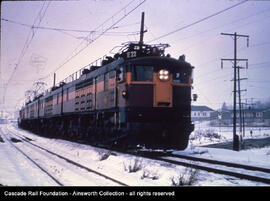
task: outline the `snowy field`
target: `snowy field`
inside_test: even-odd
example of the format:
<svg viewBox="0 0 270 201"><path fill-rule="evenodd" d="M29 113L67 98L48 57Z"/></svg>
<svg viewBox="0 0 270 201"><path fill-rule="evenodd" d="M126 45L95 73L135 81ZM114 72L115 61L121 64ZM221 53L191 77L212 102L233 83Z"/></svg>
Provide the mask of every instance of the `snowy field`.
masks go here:
<svg viewBox="0 0 270 201"><path fill-rule="evenodd" d="M203 147L207 145L227 142L231 142L233 137L233 127L210 127L208 121L203 122L195 122L195 130L190 136L189 144L188 148L183 151L179 151L179 153L189 155L196 155L202 157L213 159L228 161L257 166L261 167L270 168L270 146L259 148L255 148L244 150L237 151L233 151L228 149L222 149ZM245 136L241 136L243 140L248 139L262 139L270 137L270 127L246 127L245 130ZM238 129L236 133L239 133ZM241 139L240 135L238 139Z"/></svg>
<svg viewBox="0 0 270 201"><path fill-rule="evenodd" d="M10 131L19 134L31 139L31 142L44 147L77 162L94 170L118 180L130 186L169 186L180 185L178 182L180 178L188 178L190 170L186 167L174 165L167 163L110 151L103 149L64 140L43 138L17 128L17 125L7 124L0 125L3 142L0 142L0 159L1 163L0 172L0 184L7 186L58 186L53 180L43 173L31 162L23 155L11 146L7 141L8 135L4 134ZM230 150L202 147L202 145L219 142L230 141L232 137L231 131L221 128L209 128L206 123L196 124L196 130L192 133L190 143L187 149L183 151L175 152L183 154L227 161L237 162L269 168L270 166L270 147L266 147L258 149L250 149L237 152ZM109 186L116 185L88 173L77 174L75 169L68 164L55 159L48 153L43 153L42 157L39 153L34 152L22 142L17 142L15 145L26 152L31 153L33 158L45 169L62 181L63 184L69 186ZM234 177L221 175L199 170L193 183L192 186L264 186L267 184L238 179ZM270 136L270 129L254 130L252 138L261 138ZM207 135L207 129L212 129L211 132L216 133L218 137L211 137ZM129 170L136 165L138 170L134 172ZM205 133L200 136L199 133ZM252 136L245 136L250 138Z"/></svg>
<svg viewBox="0 0 270 201"><path fill-rule="evenodd" d="M209 125L209 121L205 121L199 122L195 122L195 129L190 136L190 140L189 145L192 146L200 146L210 144L226 142L232 141L233 135L233 127L212 127ZM238 127L237 129L237 134L239 135L239 139L258 139L263 138L270 137L270 127L246 127L245 130L245 135L242 130L242 134L240 136L239 134L240 132Z"/></svg>

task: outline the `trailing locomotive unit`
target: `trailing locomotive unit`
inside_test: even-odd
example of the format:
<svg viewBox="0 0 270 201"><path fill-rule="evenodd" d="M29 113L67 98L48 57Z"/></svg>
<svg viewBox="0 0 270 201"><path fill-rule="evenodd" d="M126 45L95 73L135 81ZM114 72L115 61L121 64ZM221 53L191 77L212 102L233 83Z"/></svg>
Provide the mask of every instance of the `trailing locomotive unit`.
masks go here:
<svg viewBox="0 0 270 201"><path fill-rule="evenodd" d="M167 44L151 45L144 44L141 37L140 42L126 44L123 49L112 57L108 57L102 61L101 66L90 66L82 71L79 77L70 82L61 82L58 87L53 87L50 92L37 96L33 101L28 103L21 109L20 113L19 126L23 128L42 135L50 135L54 137L60 137L74 139L87 139L89 142L97 144L116 144L126 146L143 146L151 148L176 149L186 149L190 133L193 131L194 127L191 121L191 102L192 74L193 67L185 61L184 57L180 57L176 59L164 54Z"/></svg>

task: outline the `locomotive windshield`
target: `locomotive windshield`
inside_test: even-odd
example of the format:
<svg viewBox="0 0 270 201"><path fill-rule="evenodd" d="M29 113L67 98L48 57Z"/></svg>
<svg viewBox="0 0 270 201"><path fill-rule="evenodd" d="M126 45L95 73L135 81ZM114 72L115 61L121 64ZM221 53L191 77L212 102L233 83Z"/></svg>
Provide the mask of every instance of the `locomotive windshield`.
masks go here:
<svg viewBox="0 0 270 201"><path fill-rule="evenodd" d="M152 82L153 80L153 75L154 67L152 66L133 66L132 69L132 81L147 81Z"/></svg>
<svg viewBox="0 0 270 201"><path fill-rule="evenodd" d="M140 65L135 65L130 67L132 68L130 69L131 73L131 77L132 81L136 81L153 82L154 66ZM178 67L177 68L173 67L174 68L168 68L168 73L172 74L172 78L174 83L179 83L186 84L189 82L189 78L191 73L189 69L190 68L182 67ZM162 68L159 72L163 71L163 70L167 68Z"/></svg>
<svg viewBox="0 0 270 201"><path fill-rule="evenodd" d="M173 82L178 83L188 83L189 79L190 73L187 68L182 68L174 72L173 73Z"/></svg>
<svg viewBox="0 0 270 201"><path fill-rule="evenodd" d="M189 76L187 72L176 72L174 73L173 74L173 82L178 83L188 83Z"/></svg>

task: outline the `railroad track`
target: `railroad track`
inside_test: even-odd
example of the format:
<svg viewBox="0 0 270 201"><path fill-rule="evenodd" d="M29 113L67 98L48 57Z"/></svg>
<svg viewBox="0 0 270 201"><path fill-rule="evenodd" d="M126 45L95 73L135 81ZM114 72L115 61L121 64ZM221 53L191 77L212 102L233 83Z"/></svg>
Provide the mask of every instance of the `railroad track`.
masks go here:
<svg viewBox="0 0 270 201"><path fill-rule="evenodd" d="M219 174L231 176L238 178L252 181L259 182L266 184L270 184L270 169L259 167L241 164L223 161L214 160L185 155L181 155L177 154L177 155L171 153L157 152L137 151L135 152L131 151L128 152L116 150L115 151L142 157L155 160L162 161L172 164L184 166ZM36 144L32 143L30 139L24 136L20 136L22 140L29 143L36 147L54 155L68 162L86 170L96 172L95 170L92 170L67 158L56 153L54 153L47 149ZM119 185L127 185L121 182L120 181ZM12 133L14 134L20 137L16 133ZM115 180L111 178L113 182ZM108 177L104 175L105 178Z"/></svg>
<svg viewBox="0 0 270 201"><path fill-rule="evenodd" d="M166 162L177 165L180 165L197 169L202 170L219 174L231 176L252 181L265 183L266 184L270 184L270 169L260 167L241 164L223 161L208 159L196 157L191 156L160 152L137 152L136 155L152 159Z"/></svg>
<svg viewBox="0 0 270 201"><path fill-rule="evenodd" d="M17 150L29 160L33 163L41 170L45 173L52 179L54 180L57 185L64 186L66 182L61 182L61 177L60 179L55 176L52 170L47 170L51 168L45 167L43 163L42 165L35 159L28 153L33 153L37 154L42 158L51 161L49 166L62 167L62 169L70 168L69 172L72 172L80 178L82 174L86 176L82 179L87 179L87 176L91 181L91 176L85 174L85 172L93 174L106 180L109 185L128 186L128 185L111 177L101 173L97 171L78 163L66 157L56 153L41 146L34 143L28 138L24 136L19 135L7 129L5 133L11 137L9 139L5 134L5 141L7 141ZM23 142L28 147L26 152L26 147L23 149L18 147L15 142ZM66 162L69 165L65 165ZM70 183L67 185L71 185Z"/></svg>
<svg viewBox="0 0 270 201"><path fill-rule="evenodd" d="M2 136L3 136L5 140L4 141L2 137L3 143L4 142L7 142L15 149L24 156L31 162L39 169L43 172L54 181L57 185L62 186L64 185L55 177L51 174L45 169L36 162L23 151L15 145L14 146L14 142L19 142L14 138L10 138L10 139L6 137L5 133L4 135L2 130L0 127L0 133L2 133Z"/></svg>

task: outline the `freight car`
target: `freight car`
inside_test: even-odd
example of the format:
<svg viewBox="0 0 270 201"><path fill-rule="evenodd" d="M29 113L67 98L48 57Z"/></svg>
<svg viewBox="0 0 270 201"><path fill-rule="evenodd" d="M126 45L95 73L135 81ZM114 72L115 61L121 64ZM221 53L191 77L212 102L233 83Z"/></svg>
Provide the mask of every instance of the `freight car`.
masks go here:
<svg viewBox="0 0 270 201"><path fill-rule="evenodd" d="M169 55L165 55L165 50L168 46L167 44L149 45L145 44L142 41L138 42L126 43L121 50L112 57L105 57L99 66L92 64L71 75L68 79L53 87L47 93L39 95L29 102L20 110L19 127L29 130L40 135L71 139L76 140L84 139L94 144L115 145L131 147L140 146L151 148L174 149L185 149L188 144L189 135L193 131L194 127L191 121L191 92L193 79L192 76L193 66L189 63L185 61L185 57L181 56L177 59L173 58Z"/></svg>

